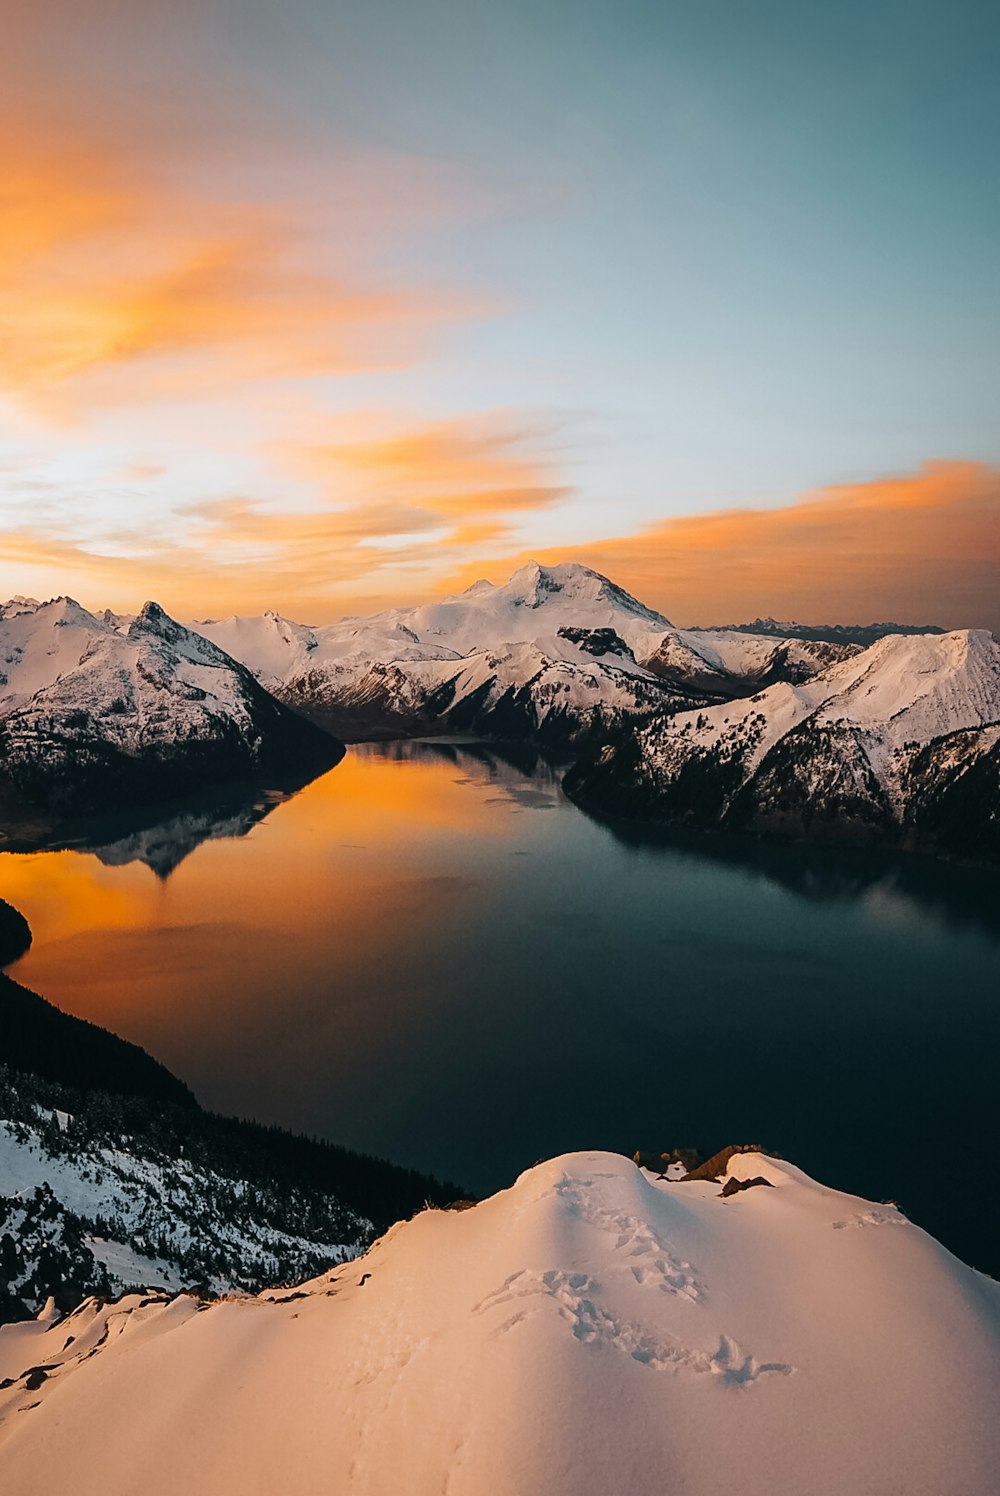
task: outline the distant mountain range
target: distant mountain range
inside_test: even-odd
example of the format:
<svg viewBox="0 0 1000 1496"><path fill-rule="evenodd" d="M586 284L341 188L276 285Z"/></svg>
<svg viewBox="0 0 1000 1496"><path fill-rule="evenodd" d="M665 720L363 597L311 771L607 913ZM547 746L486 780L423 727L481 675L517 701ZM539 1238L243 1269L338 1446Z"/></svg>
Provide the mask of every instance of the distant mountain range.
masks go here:
<svg viewBox="0 0 1000 1496"><path fill-rule="evenodd" d="M312 628L274 614L197 622L191 626L248 667L280 699L349 740L448 731L527 739L567 748L605 737L620 725L755 690L778 679L804 679L855 648L752 636L738 630L682 630L598 573L575 563L544 567L531 562L500 587L480 580L456 598Z"/></svg>
<svg viewBox="0 0 1000 1496"><path fill-rule="evenodd" d="M887 622L864 625L848 625L836 624L810 625L759 618L750 623L714 626L724 632L740 632L763 636L819 642L856 644L865 647L890 634L910 635L925 634L940 634L946 632L943 628L932 625L910 625Z"/></svg>
<svg viewBox="0 0 1000 1496"><path fill-rule="evenodd" d="M131 800L154 799L255 773L315 772L337 761L338 741L449 733L542 745L577 761L566 780L567 792L594 811L685 824L890 843L992 857L998 848L997 730L1000 714L995 643L989 634L884 625L814 627L765 619L727 628L681 629L598 573L575 563L544 567L531 562L498 587L484 580L441 602L311 628L271 612L181 626L149 602L136 618L89 613L65 597L46 604L17 598L0 611L0 816L10 843L30 844L44 820ZM185 841L179 825L171 847L149 847L146 859L167 869ZM191 845L212 825L182 811ZM233 830L247 829L258 812L234 808Z"/></svg>

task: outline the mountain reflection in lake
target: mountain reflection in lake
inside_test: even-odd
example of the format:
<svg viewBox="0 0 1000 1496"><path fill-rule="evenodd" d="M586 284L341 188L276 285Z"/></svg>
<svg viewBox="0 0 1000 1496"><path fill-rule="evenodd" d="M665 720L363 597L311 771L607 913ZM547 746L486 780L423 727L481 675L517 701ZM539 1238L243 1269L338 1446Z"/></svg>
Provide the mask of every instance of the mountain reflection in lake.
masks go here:
<svg viewBox="0 0 1000 1496"><path fill-rule="evenodd" d="M216 1109L272 1120L439 1173L483 1192L504 1184L537 1158L567 1150L765 1142L830 1184L899 1203L969 1261L1000 1272L998 1201L986 1182L998 1117L994 1066L1000 1038L1000 920L997 876L950 867L719 841L672 840L596 824L561 797L558 768L529 751L464 744L393 743L354 747L341 765L291 798L254 791L242 806L173 812L162 825L91 840L91 848L0 857L0 893L29 917L36 945L11 974L64 1007L142 1043Z"/></svg>

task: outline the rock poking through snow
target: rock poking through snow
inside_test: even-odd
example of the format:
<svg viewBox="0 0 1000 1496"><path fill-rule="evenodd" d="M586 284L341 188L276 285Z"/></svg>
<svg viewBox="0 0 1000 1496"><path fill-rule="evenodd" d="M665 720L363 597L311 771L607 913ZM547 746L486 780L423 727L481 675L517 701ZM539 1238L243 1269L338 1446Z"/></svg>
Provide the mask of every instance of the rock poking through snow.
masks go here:
<svg viewBox="0 0 1000 1496"><path fill-rule="evenodd" d="M726 1178L764 1176L770 1186L720 1201L718 1180L656 1181L618 1155L581 1152L536 1166L510 1189L463 1213L427 1210L387 1233L359 1263L325 1273L295 1292L201 1302L189 1296L134 1296L112 1304L91 1298L64 1321L50 1316L0 1329L0 1452L6 1496L34 1496L71 1486L76 1496L315 1496L331 1492L418 1496L664 1496L776 1496L994 1496L1000 1459L1000 1287L962 1264L888 1206L878 1210L903 1229L836 1230L874 1207L816 1183L790 1164L753 1153L731 1156Z"/></svg>

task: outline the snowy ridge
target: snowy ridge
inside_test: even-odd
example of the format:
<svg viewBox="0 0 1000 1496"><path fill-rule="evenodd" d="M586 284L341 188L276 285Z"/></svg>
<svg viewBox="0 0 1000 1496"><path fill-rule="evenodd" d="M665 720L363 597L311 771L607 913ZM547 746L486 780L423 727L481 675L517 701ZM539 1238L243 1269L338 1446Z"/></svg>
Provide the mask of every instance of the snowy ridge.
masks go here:
<svg viewBox="0 0 1000 1496"><path fill-rule="evenodd" d="M831 835L892 834L914 845L946 843L996 851L1000 821L1000 647L987 631L966 630L937 635L889 636L800 685L780 683L748 699L675 716L638 729L633 741L605 747L598 760L579 765L567 779L567 789L585 801L627 810L631 805L664 818L770 829L824 831Z"/></svg>
<svg viewBox="0 0 1000 1496"><path fill-rule="evenodd" d="M601 735L624 721L744 692L778 677L804 679L854 648L752 637L738 631L681 631L601 574L573 562L546 567L533 562L521 568L501 587L481 580L459 595L439 602L310 629L273 613L197 623L192 626L247 665L266 686L288 702L349 738L422 731L437 726L570 743Z"/></svg>
<svg viewBox="0 0 1000 1496"><path fill-rule="evenodd" d="M1000 1455L1000 1286L966 1268L890 1206L878 1206L818 1185L792 1165L751 1152L729 1159L726 1182L763 1181L722 1198L719 1180L655 1180L617 1154L568 1154L530 1170L510 1189L463 1213L425 1211L391 1230L362 1259L326 1272L298 1289L206 1303L189 1296L132 1296L112 1305L91 1298L64 1320L52 1313L0 1330L0 1455L10 1496L57 1490L69 1470L78 1496L253 1496L257 1493L447 1496L659 1496L668 1491L693 1496L846 1496L992 1496Z"/></svg>
<svg viewBox="0 0 1000 1496"><path fill-rule="evenodd" d="M39 1084L23 1075L0 1086L0 1105L6 1103L7 1117L0 1121L0 1258L3 1264L0 1319L26 1305L38 1309L50 1293L76 1298L84 1287L110 1295L136 1286L178 1289L198 1282L217 1292L255 1287L352 1257L373 1236L373 1225L335 1200L286 1185L280 1193L182 1153L177 1157L128 1131L128 1120L143 1103L121 1103L106 1097L81 1103L79 1111L68 1112L30 1100Z"/></svg>
<svg viewBox="0 0 1000 1496"><path fill-rule="evenodd" d="M83 810L92 791L98 798L112 781L118 795L153 794L265 765L334 762L338 747L272 699L249 671L212 642L174 622L152 601L130 620L108 612L96 616L65 596L42 604L20 599L0 607L0 794L29 802L65 801Z"/></svg>

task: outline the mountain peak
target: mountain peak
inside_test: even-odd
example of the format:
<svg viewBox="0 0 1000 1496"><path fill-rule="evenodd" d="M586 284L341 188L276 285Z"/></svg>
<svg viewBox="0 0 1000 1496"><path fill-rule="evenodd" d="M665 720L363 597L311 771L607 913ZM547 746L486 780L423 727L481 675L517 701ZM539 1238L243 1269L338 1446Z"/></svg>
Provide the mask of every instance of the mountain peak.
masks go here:
<svg viewBox="0 0 1000 1496"><path fill-rule="evenodd" d="M384 1236L368 1258L241 1303L159 1293L87 1300L67 1323L20 1326L6 1340L10 1387L4 1453L6 1487L22 1493L65 1486L109 1496L135 1491L140 1451L154 1493L260 1491L261 1471L280 1470L289 1491L359 1489L415 1491L663 1492L960 1492L985 1496L1000 1455L995 1405L1000 1383L997 1285L966 1268L895 1209L823 1187L791 1164L756 1153L734 1153L715 1178L655 1179L618 1154L580 1153L554 1158L522 1174L512 1187L467 1211L425 1209ZM210 1409L210 1436L192 1444L191 1406ZM178 1187L157 1160L157 1183L191 1200L187 1174ZM104 1172L121 1157L116 1148L96 1155ZM755 1184L744 1204L719 1198Z"/></svg>
<svg viewBox="0 0 1000 1496"><path fill-rule="evenodd" d="M147 600L129 625L127 631L128 637L135 638L144 635L151 635L168 643L176 642L182 632L179 626L155 600Z"/></svg>
<svg viewBox="0 0 1000 1496"><path fill-rule="evenodd" d="M477 582L463 594L464 598L503 601L516 607L541 608L551 600L574 604L604 604L617 612L623 611L663 629L671 627L669 621L655 610L648 607L601 573L579 562L560 562L549 565L530 560L515 571L504 584L495 585L483 580Z"/></svg>

